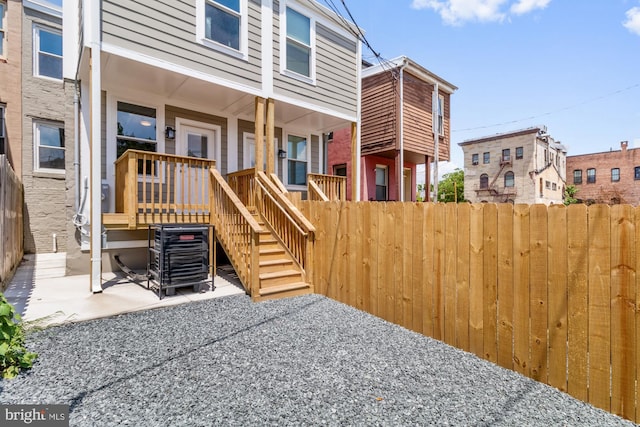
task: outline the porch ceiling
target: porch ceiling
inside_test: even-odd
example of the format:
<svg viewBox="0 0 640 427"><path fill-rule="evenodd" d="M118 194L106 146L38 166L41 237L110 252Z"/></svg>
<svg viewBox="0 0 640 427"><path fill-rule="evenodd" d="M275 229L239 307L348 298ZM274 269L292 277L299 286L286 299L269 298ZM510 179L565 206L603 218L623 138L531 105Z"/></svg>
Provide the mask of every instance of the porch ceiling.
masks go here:
<svg viewBox="0 0 640 427"><path fill-rule="evenodd" d="M102 64L102 83L104 88L118 88L118 92L131 93L133 97L147 93L152 94L154 98L162 98L166 104L172 104L189 108L196 108L201 111L219 115L236 117L250 121L254 121L254 99L259 90L252 93L227 87L194 77L160 68L112 54L103 53ZM276 126L292 130L303 130L311 132L327 132L348 126L349 122L340 118L276 100L275 117Z"/></svg>

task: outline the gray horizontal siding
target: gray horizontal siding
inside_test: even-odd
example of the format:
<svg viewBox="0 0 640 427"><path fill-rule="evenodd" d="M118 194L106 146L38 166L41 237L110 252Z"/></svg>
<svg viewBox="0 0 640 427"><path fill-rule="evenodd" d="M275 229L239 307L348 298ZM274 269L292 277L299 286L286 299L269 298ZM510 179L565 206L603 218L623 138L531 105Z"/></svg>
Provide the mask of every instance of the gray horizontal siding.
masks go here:
<svg viewBox="0 0 640 427"><path fill-rule="evenodd" d="M258 88L261 84L261 47L260 8L254 1L249 2L249 37L248 62L224 54L197 43L195 35L196 27L195 0L176 0L172 1L150 0L143 2L131 0L102 0L102 38L104 42L208 74Z"/></svg>
<svg viewBox="0 0 640 427"><path fill-rule="evenodd" d="M274 49L274 91L304 101L335 110L343 114L356 115L357 83L357 46L355 41L351 41L317 22L316 29L316 86L280 74L280 62L282 55L280 43L280 18L276 6L274 12L274 29L273 33Z"/></svg>

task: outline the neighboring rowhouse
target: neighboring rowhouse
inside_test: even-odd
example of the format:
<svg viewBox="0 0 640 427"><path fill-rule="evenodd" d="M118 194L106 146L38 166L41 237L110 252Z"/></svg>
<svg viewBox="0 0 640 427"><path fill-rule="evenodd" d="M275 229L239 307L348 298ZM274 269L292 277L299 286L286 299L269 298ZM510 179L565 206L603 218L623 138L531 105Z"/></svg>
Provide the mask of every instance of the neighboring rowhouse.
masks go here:
<svg viewBox="0 0 640 427"><path fill-rule="evenodd" d="M459 143L464 153L465 190L464 195L465 199L471 202L522 203L531 204L542 203L547 204L562 203L566 180L566 148L547 133L546 127L533 127L525 129L466 141Z"/></svg>
<svg viewBox="0 0 640 427"><path fill-rule="evenodd" d="M24 251L35 253L65 251L67 247L67 227L68 219L66 209L66 185L72 175L67 175L66 169L73 166L73 153L66 152L65 141L73 132L72 126L65 133L65 117L67 108L72 109L72 99L66 100L63 73L62 7L41 0L37 2L23 1L22 24L22 155L21 176L24 186Z"/></svg>
<svg viewBox="0 0 640 427"><path fill-rule="evenodd" d="M429 165L435 161L437 144L439 161L448 161L450 154L450 100L457 87L431 72L405 56L362 69L362 101L360 179L360 200L384 201L388 200L407 201L416 201L417 174L417 164L426 164L425 181L428 188L430 173ZM328 147L329 171L336 175L347 176L347 196L352 199L353 155L357 152L350 128L335 130Z"/></svg>
<svg viewBox="0 0 640 427"><path fill-rule="evenodd" d="M274 173L288 190L306 190L307 173L323 171L325 161L324 133L356 123L358 116L358 80L361 61L361 48L356 27L347 23L317 1L203 0L160 1L104 0L100 2L83 0L64 2L65 34L65 77L77 78L80 98L75 142L67 145L68 156L75 150L80 168L67 161L66 177L75 176L68 192L76 190L66 216L73 219L78 231L68 237L67 270L76 273L91 271L92 290L99 291L100 269L114 269L113 254L132 267L146 265L147 224L158 222L209 222L209 169L215 167L224 177L252 167ZM69 84L66 88L72 97L75 89Z"/></svg>
<svg viewBox="0 0 640 427"><path fill-rule="evenodd" d="M621 141L621 150L613 150L606 152L567 156L567 169L570 175L568 183L575 186L577 190L575 197L585 203L626 204L638 205L640 201L640 148L628 148L628 141Z"/></svg>
<svg viewBox="0 0 640 427"><path fill-rule="evenodd" d="M22 102L21 97L22 59L21 51L22 27L22 6L20 1L14 0L0 0L0 143L0 154L5 154L16 174L20 177L22 164Z"/></svg>

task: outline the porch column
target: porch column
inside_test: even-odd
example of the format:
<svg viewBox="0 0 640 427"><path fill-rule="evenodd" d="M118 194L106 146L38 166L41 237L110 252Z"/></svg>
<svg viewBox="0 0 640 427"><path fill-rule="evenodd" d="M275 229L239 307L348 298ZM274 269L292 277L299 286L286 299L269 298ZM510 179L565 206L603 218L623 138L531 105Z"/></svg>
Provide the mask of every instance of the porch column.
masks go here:
<svg viewBox="0 0 640 427"><path fill-rule="evenodd" d="M265 99L260 97L255 97L255 129L254 133L255 139L255 168L256 172L263 171L264 159L264 149L265 107Z"/></svg>
<svg viewBox="0 0 640 427"><path fill-rule="evenodd" d="M90 50L89 68L90 88L89 94L90 106L90 129L89 133L90 143L90 263L90 290L94 293L102 292L101 280L102 238L101 196L101 73L100 48L94 45Z"/></svg>
<svg viewBox="0 0 640 427"><path fill-rule="evenodd" d="M430 159L428 155L425 155L425 199L423 199L427 202L431 201L430 196L430 169L431 171L430 163Z"/></svg>
<svg viewBox="0 0 640 427"><path fill-rule="evenodd" d="M351 184L352 182L351 188L352 192L351 199L353 201L359 201L360 186L359 175L359 164L360 160L358 146L357 142L358 140L357 130L358 128L356 122L351 122L351 173Z"/></svg>
<svg viewBox="0 0 640 427"><path fill-rule="evenodd" d="M267 170L266 171L268 175L275 173L275 123L275 104L273 98L268 98L266 106L266 166Z"/></svg>

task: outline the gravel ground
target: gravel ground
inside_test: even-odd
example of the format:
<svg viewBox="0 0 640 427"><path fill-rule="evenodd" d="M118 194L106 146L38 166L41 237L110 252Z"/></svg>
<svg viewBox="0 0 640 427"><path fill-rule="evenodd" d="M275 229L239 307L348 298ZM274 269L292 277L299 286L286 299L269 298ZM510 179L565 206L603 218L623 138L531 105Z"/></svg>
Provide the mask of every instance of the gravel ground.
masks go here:
<svg viewBox="0 0 640 427"><path fill-rule="evenodd" d="M28 348L40 355L33 369L11 381L0 381L0 403L69 404L71 425L113 426L302 425L437 425L574 426L635 425L570 397L563 393L451 347L318 295L254 304L245 295L239 295L51 328L28 335Z"/></svg>

